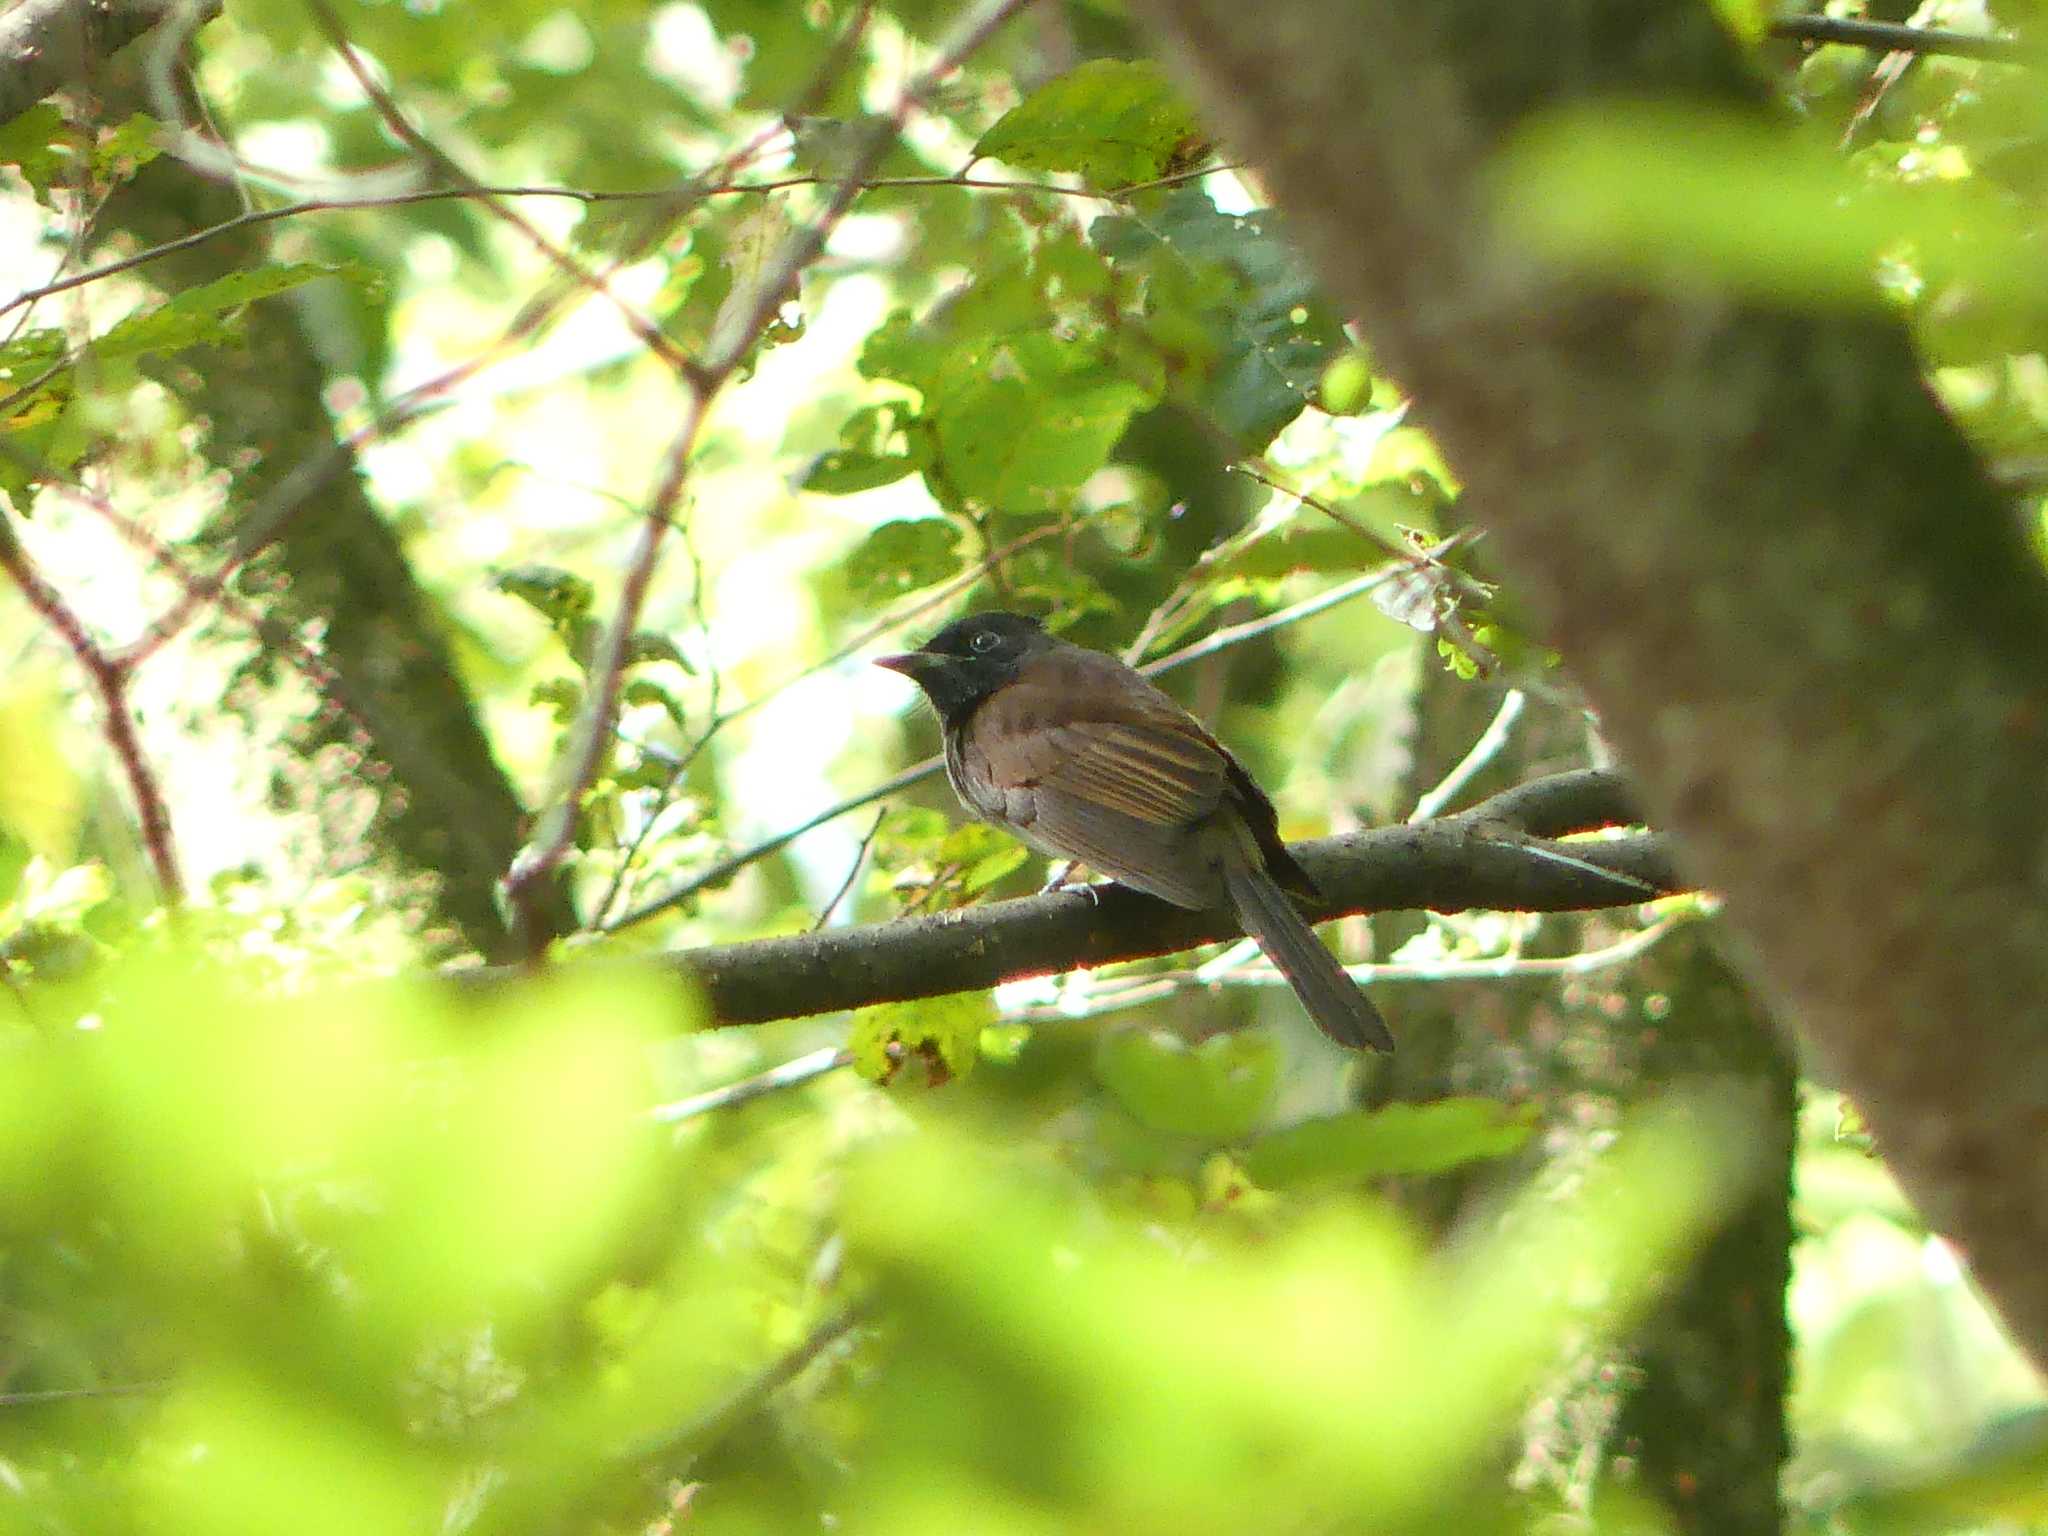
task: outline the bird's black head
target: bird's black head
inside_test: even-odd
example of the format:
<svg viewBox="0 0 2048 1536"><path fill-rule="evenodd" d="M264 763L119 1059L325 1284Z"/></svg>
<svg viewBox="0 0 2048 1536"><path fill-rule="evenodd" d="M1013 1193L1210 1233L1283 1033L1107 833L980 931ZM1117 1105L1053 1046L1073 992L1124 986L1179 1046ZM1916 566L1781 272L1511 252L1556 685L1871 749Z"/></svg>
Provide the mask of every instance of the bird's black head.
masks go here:
<svg viewBox="0 0 2048 1536"><path fill-rule="evenodd" d="M959 723L984 699L1015 677L1024 661L1055 643L1036 620L1014 613L993 611L966 616L946 626L915 652L879 658L877 664L911 677L925 692L945 722Z"/></svg>

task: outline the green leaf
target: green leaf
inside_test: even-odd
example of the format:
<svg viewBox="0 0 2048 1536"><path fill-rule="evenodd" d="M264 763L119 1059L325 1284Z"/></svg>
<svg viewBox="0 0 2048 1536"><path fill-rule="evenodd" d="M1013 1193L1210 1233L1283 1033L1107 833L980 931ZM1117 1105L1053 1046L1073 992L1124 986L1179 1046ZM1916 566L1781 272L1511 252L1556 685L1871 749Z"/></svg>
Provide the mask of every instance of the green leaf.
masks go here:
<svg viewBox="0 0 2048 1536"><path fill-rule="evenodd" d="M1097 219L1088 237L1107 258L1147 279L1144 311L1152 340L1166 358L1175 391L1212 416L1244 453L1260 451L1311 402L1326 370L1348 347L1337 314L1328 306L1270 210L1243 215L1223 215L1197 187L1183 187L1138 198L1131 214Z"/></svg>
<svg viewBox="0 0 2048 1536"><path fill-rule="evenodd" d="M1030 858L1030 851L1007 833L980 822L963 822L951 827L939 841L930 858L940 865L960 870L957 884L964 893L973 895L1019 868Z"/></svg>
<svg viewBox="0 0 2048 1536"><path fill-rule="evenodd" d="M587 618L594 603L594 588L588 580L558 567L529 563L503 572L492 583L496 589L524 603L542 616L557 633L565 635L577 621Z"/></svg>
<svg viewBox="0 0 2048 1536"><path fill-rule="evenodd" d="M1121 1030L1102 1037L1094 1063L1098 1079L1134 1118L1151 1129L1217 1141L1231 1141L1246 1135L1268 1113L1278 1085L1280 1062L1273 1040L1263 1032L1251 1031L1215 1036L1193 1049L1179 1036L1168 1031Z"/></svg>
<svg viewBox="0 0 2048 1536"><path fill-rule="evenodd" d="M0 165L14 165L39 198L46 196L69 161L77 138L56 105L42 101L0 127Z"/></svg>
<svg viewBox="0 0 2048 1536"><path fill-rule="evenodd" d="M1920 294L1936 298L1953 288L1978 305L2018 316L2040 316L2045 269L2034 222L1980 183L1935 181L1901 185L1860 174L1829 148L1780 127L1740 116L1644 106L1608 107L1546 119L1512 146L1499 166L1497 207L1508 228L1540 257L1581 270L1612 273L1692 291L1705 282L1804 309L1882 309L1901 302L1879 280L1881 273L1905 274Z"/></svg>
<svg viewBox="0 0 2048 1536"><path fill-rule="evenodd" d="M1525 1145L1537 1126L1535 1105L1510 1106L1486 1098L1450 1098L1424 1104L1400 1104L1306 1121L1257 1139L1241 1157L1247 1172L1261 1185L1274 1189L1332 1180L1347 1181L1385 1175L1437 1173L1470 1162L1509 1155Z"/></svg>
<svg viewBox="0 0 2048 1536"><path fill-rule="evenodd" d="M877 601L940 582L960 570L962 530L945 518L888 521L872 531L845 559L841 570L850 589L861 598Z"/></svg>
<svg viewBox="0 0 2048 1536"><path fill-rule="evenodd" d="M124 319L91 344L99 360L132 360L146 355L171 353L198 344L229 344L237 338L228 317L246 304L331 276L371 286L382 281L374 269L357 264L303 262L265 266L239 272L184 291L150 311Z"/></svg>
<svg viewBox="0 0 2048 1536"><path fill-rule="evenodd" d="M1155 179L1172 165L1198 159L1205 150L1195 115L1158 64L1151 62L1097 58L1045 84L997 121L974 145L974 158L996 158L1025 171L1075 172L1097 187L1115 188Z"/></svg>
<svg viewBox="0 0 2048 1536"><path fill-rule="evenodd" d="M1019 512L1049 510L1102 467L1133 414L1155 402L1153 393L1119 373L1094 346L1039 332L968 341L948 356L926 405L936 427L937 466L960 496L994 510Z"/></svg>
<svg viewBox="0 0 2048 1536"><path fill-rule="evenodd" d="M957 994L911 1002L888 1004L858 1011L848 1044L856 1071L872 1081L885 1082L894 1077L906 1059L920 1059L934 1082L967 1074L978 1058L980 1033L996 1019L992 998L986 992Z"/></svg>
<svg viewBox="0 0 2048 1536"><path fill-rule="evenodd" d="M93 147L92 162L95 174L102 179L126 178L157 157L162 152L156 141L160 123L148 114L137 112L105 134Z"/></svg>
<svg viewBox="0 0 2048 1536"><path fill-rule="evenodd" d="M661 709L680 731L687 728L687 715L683 704L659 684L645 678L630 678L622 685L621 702L628 707L650 706ZM668 777L668 766L650 759L641 764L652 776L647 783L660 784ZM645 783L629 783L627 787L647 787ZM628 775L622 774L619 781L627 783Z"/></svg>
<svg viewBox="0 0 2048 1536"><path fill-rule="evenodd" d="M672 637L658 631L641 630L633 633L629 640L625 660L627 667L660 662L672 663L687 674L694 675L694 669Z"/></svg>
<svg viewBox="0 0 2048 1536"><path fill-rule="evenodd" d="M575 681L564 678L553 678L535 683L529 693L530 702L549 708L559 724L565 727L573 723L582 704L583 690Z"/></svg>
<svg viewBox="0 0 2048 1536"><path fill-rule="evenodd" d="M821 494L840 495L855 494L895 482L917 471L922 466L908 454L879 454L853 449L837 449L818 455L798 481L799 488Z"/></svg>

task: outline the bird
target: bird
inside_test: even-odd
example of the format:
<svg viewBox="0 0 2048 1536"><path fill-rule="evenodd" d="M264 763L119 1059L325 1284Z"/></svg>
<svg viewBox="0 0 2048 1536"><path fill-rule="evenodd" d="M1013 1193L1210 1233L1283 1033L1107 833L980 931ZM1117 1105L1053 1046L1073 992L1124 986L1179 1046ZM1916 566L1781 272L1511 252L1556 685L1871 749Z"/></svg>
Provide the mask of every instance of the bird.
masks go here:
<svg viewBox="0 0 2048 1536"><path fill-rule="evenodd" d="M1031 616L986 610L950 622L917 650L878 658L876 663L915 682L940 716L949 779L964 808L1052 858L1073 861L1183 909L1230 911L1288 981L1315 1024L1332 1040L1354 1050L1392 1051L1394 1041L1380 1014L1317 937L1293 898L1316 898L1315 884L1279 838L1274 806L1233 754L1181 705L1120 659L1058 638Z"/></svg>

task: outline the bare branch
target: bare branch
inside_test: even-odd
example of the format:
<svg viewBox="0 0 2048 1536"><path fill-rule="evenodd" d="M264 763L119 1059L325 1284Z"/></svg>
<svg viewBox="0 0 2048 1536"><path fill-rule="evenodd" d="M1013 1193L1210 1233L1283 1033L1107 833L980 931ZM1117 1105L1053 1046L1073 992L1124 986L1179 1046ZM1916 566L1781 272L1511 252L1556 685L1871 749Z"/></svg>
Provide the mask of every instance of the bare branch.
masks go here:
<svg viewBox="0 0 2048 1536"><path fill-rule="evenodd" d="M1067 890L888 923L682 951L663 961L701 985L715 1019L724 1024L755 1023L981 988L1021 978L1166 954L1239 936L1228 913L1183 910L1120 886L1093 887L1085 899ZM1592 812L1575 831L1608 824L1612 818L1588 776L1574 774L1554 788L1525 784L1505 806L1491 800L1463 814L1420 825L1378 828L1292 846L1325 898L1310 913L1316 922L1353 913L1396 909L1557 911L1598 909L1641 902L1645 889L1670 894L1686 889L1664 837L1646 834L1566 845L1528 844L1511 828L1518 810L1557 823L1572 803ZM1569 864L1534 856L1552 850L1568 854Z"/></svg>
<svg viewBox="0 0 2048 1536"><path fill-rule="evenodd" d="M9 530L0 525L0 565L36 613L60 636L102 700L103 732L128 781L136 805L142 840L166 904L174 907L182 903L183 888L168 811L160 785L143 752L126 699L128 670L110 656L89 634L76 614L44 579Z"/></svg>

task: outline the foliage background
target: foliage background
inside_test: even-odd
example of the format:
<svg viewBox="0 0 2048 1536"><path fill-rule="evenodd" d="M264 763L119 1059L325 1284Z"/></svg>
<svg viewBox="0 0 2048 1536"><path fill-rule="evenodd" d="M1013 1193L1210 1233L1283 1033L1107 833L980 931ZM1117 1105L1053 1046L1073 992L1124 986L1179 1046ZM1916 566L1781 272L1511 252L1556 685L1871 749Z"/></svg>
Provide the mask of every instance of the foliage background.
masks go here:
<svg viewBox="0 0 2048 1536"><path fill-rule="evenodd" d="M388 979L448 959L681 949L1016 894L1038 874L930 784L813 830L638 922L619 921L931 751L935 730L864 657L994 601L1052 614L1078 640L1152 655L1384 571L1373 590L1188 667L1183 695L1248 759L1294 836L1403 817L1517 696L1505 777L1601 759L1599 738L1478 547L1417 559L1466 520L1455 475L1292 256L1252 177L1228 171L1117 5L1074 2L1003 17L959 72L929 75L959 17L928 4L230 8L192 34L189 79L140 48L1 128L0 240L25 292L255 210L298 210L8 307L0 371L8 594L0 602L0 943L13 1002L4 1122L4 1493L24 1528L645 1527L1065 1530L1504 1527L1962 1529L2024 1524L2038 1509L2039 1388L1825 1082L1803 1081L1717 957L1697 900L1573 919L1478 912L1347 922L1345 952L1384 959L1399 1062L1347 1063L1227 957L1165 1002L1105 974L833 1019L715 1032L672 983L606 980L458 998ZM1937 389L2039 528L2044 411L2036 311L2000 285L2046 166L2032 73L2007 63L1768 40L1751 62L1797 110L1796 149L1664 118L1635 130L1693 176L1645 179L1621 135L1561 134L1523 167L1554 243L1831 304L1885 304L1912 324ZM1750 1392L1684 1321L1747 1308L1762 1382L1784 1381L1773 1279L1790 1256L1791 1386ZM1700 1379L1741 1459L1687 1440L1657 1388ZM780 265L867 155L859 190L787 292ZM801 1083L716 1107L690 1097L794 1061ZM1915 19L1981 33L2028 20L1945 4ZM1763 1207L1780 1225L1727 1255L1711 1245ZM1781 1419L1796 1449L1778 1500Z"/></svg>

